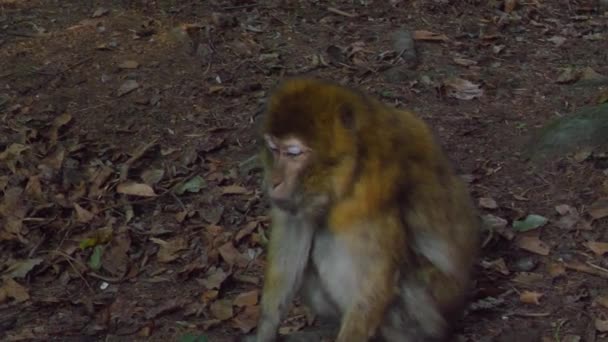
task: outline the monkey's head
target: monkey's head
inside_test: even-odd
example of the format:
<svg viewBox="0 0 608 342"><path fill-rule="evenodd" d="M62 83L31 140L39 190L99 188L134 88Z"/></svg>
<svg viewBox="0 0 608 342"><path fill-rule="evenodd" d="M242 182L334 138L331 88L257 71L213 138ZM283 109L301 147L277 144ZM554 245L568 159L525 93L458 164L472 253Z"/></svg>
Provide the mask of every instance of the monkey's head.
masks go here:
<svg viewBox="0 0 608 342"><path fill-rule="evenodd" d="M354 92L332 84L310 79L291 79L280 85L269 99L262 127L262 133L265 144L261 154L265 172L265 190L274 206L292 213L316 211L326 208L327 204L339 197L346 186L344 182L353 174L357 151L356 142L356 108L363 108L355 103L361 101Z"/></svg>

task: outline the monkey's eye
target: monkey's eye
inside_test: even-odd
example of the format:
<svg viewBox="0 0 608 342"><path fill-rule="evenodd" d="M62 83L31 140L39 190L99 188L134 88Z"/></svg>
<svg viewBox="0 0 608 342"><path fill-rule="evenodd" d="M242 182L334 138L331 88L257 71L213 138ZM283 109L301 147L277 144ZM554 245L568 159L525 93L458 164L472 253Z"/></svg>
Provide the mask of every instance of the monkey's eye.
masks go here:
<svg viewBox="0 0 608 342"><path fill-rule="evenodd" d="M287 147L286 154L291 157L295 157L301 155L303 152L301 147L299 146L292 145Z"/></svg>
<svg viewBox="0 0 608 342"><path fill-rule="evenodd" d="M267 144L270 150L272 150L274 152L278 151L278 146L273 142L271 141L273 140L267 139Z"/></svg>

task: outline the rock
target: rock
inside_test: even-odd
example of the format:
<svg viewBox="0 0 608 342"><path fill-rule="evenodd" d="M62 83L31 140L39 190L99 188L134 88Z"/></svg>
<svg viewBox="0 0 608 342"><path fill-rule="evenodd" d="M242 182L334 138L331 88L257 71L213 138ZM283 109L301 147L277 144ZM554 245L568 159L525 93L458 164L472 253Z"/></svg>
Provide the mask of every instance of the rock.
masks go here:
<svg viewBox="0 0 608 342"><path fill-rule="evenodd" d="M532 160L541 160L547 158L566 155L572 153L576 153L585 149L605 151L608 150L608 104L591 107L585 107L574 113L565 117L559 118L549 123L538 131L525 148L524 155Z"/></svg>

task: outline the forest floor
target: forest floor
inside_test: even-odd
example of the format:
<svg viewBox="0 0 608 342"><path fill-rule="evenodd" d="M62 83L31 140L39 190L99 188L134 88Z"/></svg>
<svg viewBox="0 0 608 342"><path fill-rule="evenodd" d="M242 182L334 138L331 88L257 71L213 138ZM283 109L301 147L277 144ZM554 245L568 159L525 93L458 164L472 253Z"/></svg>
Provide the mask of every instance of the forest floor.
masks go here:
<svg viewBox="0 0 608 342"><path fill-rule="evenodd" d="M0 0L0 340L107 340L228 341L255 328L268 220L254 156L258 142L256 123L268 93L283 77L304 74L334 80L367 91L392 105L414 110L431 125L459 173L465 178L483 217L493 228L484 231L484 249L476 269L471 304L458 329L461 341L608 341L608 259L603 257L608 245L608 165L606 155L585 152L533 164L522 158L523 147L537 129L553 119L607 99L606 86L581 85L581 81L608 75L608 12L593 1L366 1L184 0L98 1ZM296 305L281 332L307 329L305 310ZM399 51L407 33L415 38L416 59Z"/></svg>

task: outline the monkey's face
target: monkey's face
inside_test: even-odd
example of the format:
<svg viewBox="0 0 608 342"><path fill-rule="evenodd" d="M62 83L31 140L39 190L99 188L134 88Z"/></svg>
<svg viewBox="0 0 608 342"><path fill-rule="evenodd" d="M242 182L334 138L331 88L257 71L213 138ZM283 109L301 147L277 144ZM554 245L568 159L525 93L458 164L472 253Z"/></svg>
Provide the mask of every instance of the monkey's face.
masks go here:
<svg viewBox="0 0 608 342"><path fill-rule="evenodd" d="M314 161L314 154L312 149L299 139L293 137L280 139L267 134L264 137L266 144L267 153L266 164L266 180L265 189L269 197L271 204L282 210L289 212L293 214L305 211L317 211L319 207L323 207L327 204L325 198L328 197L321 193L314 193L306 182L307 176Z"/></svg>

